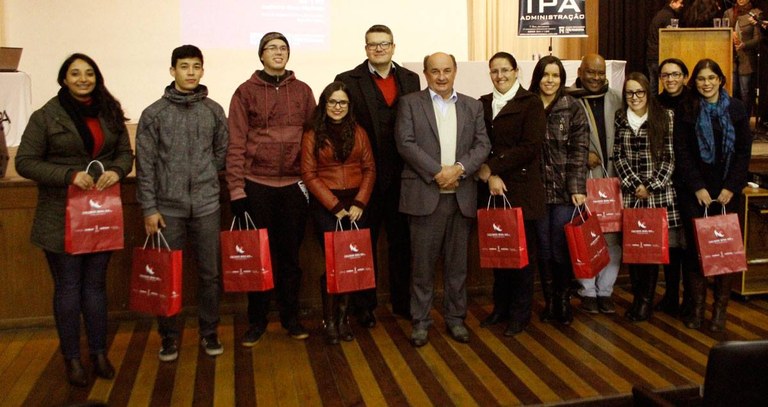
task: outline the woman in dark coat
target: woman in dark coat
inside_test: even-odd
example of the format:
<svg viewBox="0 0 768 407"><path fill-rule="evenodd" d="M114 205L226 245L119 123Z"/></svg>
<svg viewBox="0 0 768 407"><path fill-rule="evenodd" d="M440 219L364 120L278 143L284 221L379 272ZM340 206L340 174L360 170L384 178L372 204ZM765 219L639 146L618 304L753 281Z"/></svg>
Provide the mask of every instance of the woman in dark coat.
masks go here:
<svg viewBox="0 0 768 407"><path fill-rule="evenodd" d="M719 213L721 205L731 214L737 211L742 190L746 185L751 154L752 136L749 126L749 118L744 104L728 95L724 88L726 79L720 66L712 59L701 59L694 68L688 83L692 96L679 120L675 120L674 137L674 147L677 166L687 169L680 175L679 200L687 242L694 242L692 218L703 217L705 208L715 204L711 212ZM686 327L698 330L703 319L706 294L706 280L699 266L696 245L689 244L686 253L690 267L686 267L690 283L686 290L691 290L693 306L692 313L683 316ZM725 326L727 305L732 283L738 275L729 274L714 277L714 305L710 330L722 331Z"/></svg>
<svg viewBox="0 0 768 407"><path fill-rule="evenodd" d="M38 202L32 229L32 243L43 249L54 281L54 316L70 384L86 387L88 378L80 359L80 316L85 321L89 351L96 375L108 379L114 378L114 369L107 358L107 319L106 272L111 252L71 255L64 252L65 212L68 186L73 185L84 190L95 188L100 190L112 186L130 173L134 162L123 111L119 102L106 90L103 77L96 63L88 55L74 54L65 60L59 71L58 82L61 86L58 94L32 115L22 137L15 161L17 173L38 183ZM106 171L102 174L89 174L84 170L91 160L100 160Z"/></svg>
<svg viewBox="0 0 768 407"><path fill-rule="evenodd" d="M480 98L484 108L484 117L492 147L492 151L487 161L482 166L478 175L488 186L490 194L494 196L505 194L513 207L522 207L529 260L529 264L520 270L494 269L494 283L493 288L494 310L486 319L481 322L481 326L489 326L509 319L505 335L512 336L521 332L530 321L536 256L536 221L544 216L544 190L540 170L541 145L546 123L543 106L538 97L521 87L517 79L518 67L515 58L506 52L498 52L489 61L490 75L495 91Z"/></svg>

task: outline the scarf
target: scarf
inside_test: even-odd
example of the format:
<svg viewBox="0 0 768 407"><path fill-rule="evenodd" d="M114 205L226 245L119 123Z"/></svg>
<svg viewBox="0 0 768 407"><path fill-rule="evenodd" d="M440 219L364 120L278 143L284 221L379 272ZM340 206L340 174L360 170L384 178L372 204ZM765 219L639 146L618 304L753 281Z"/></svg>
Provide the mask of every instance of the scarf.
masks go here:
<svg viewBox="0 0 768 407"><path fill-rule="evenodd" d="M632 129L635 134L637 134L641 126L647 121L648 115L648 111L642 116L638 115L628 108L626 111L627 120L631 129Z"/></svg>
<svg viewBox="0 0 768 407"><path fill-rule="evenodd" d="M739 16L748 14L751 9L752 11L753 7L751 3L751 2L752 1L748 2L742 6L738 5L739 4L734 4L733 9L734 19L738 18Z"/></svg>
<svg viewBox="0 0 768 407"><path fill-rule="evenodd" d="M520 83L517 79L514 84L507 92L503 94L499 92L495 87L493 90L492 111L493 113L492 118L495 118L507 103L509 101L514 98L520 87Z"/></svg>
<svg viewBox="0 0 768 407"><path fill-rule="evenodd" d="M573 97L578 99L591 98L598 98L604 96L608 92L609 86L608 81L596 92L592 92L587 89L582 87L581 82L579 78L577 78L573 87L566 89L567 93Z"/></svg>
<svg viewBox="0 0 768 407"><path fill-rule="evenodd" d="M731 161L735 148L735 130L729 113L730 99L726 91L720 88L718 101L714 104L710 103L703 99L700 99L700 107L695 130L697 136L701 160L708 164L714 164L716 157L716 150L712 120L717 120L720 125L723 134L722 141L722 150L725 160L725 170L723 176L723 180L727 176Z"/></svg>
<svg viewBox="0 0 768 407"><path fill-rule="evenodd" d="M101 104L99 98L93 97L91 104L85 104L75 99L66 88L62 87L59 91L57 95L59 102L74 124L84 144L86 150L92 157L94 146L94 139L90 130L85 122L84 117L98 118L101 108Z"/></svg>

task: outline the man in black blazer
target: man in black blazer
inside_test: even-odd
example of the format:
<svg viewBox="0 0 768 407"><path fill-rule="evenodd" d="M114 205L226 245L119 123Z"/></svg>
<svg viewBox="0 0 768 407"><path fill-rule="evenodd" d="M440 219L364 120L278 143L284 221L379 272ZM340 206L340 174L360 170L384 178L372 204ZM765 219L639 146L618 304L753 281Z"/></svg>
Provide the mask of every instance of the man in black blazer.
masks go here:
<svg viewBox="0 0 768 407"><path fill-rule="evenodd" d="M365 32L365 48L367 59L352 70L337 75L335 80L343 82L347 87L354 115L369 137L373 150L377 171L376 183L368 208L372 229L372 240L375 247L383 222L386 226L388 245L390 300L394 313L410 319L410 282L411 268L410 241L407 218L398 211L400 188L400 173L404 164L395 147L394 132L397 105L401 96L420 90L419 75L391 61L395 51L392 31L385 25L374 25ZM364 326L373 327L376 321L372 313L377 304L376 289L353 295L352 300L357 312L358 321Z"/></svg>
<svg viewBox="0 0 768 407"><path fill-rule="evenodd" d="M444 259L444 317L449 334L454 340L464 343L469 342L469 333L464 323L467 307L466 297L467 249L471 225L476 214L477 194L475 174L486 159L490 151L490 144L485 127L482 104L477 100L455 92L453 88L457 68L454 56L443 53L436 53L424 58L424 72L429 89L404 96L399 102L396 126L397 148L405 163L401 178L400 211L409 216L413 262L411 310L413 327L411 342L416 348L427 344L428 329L432 322L430 314L434 292L434 279L437 260L442 255Z"/></svg>

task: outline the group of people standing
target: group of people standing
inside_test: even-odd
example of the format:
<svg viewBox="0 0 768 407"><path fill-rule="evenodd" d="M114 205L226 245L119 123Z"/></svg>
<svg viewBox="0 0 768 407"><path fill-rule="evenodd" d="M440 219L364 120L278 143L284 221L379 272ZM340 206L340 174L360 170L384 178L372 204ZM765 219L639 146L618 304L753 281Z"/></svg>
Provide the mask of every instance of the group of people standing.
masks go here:
<svg viewBox="0 0 768 407"><path fill-rule="evenodd" d="M499 51L488 62L494 91L477 100L455 92L457 65L453 55L438 52L423 59L427 88L419 91L419 76L392 61L396 46L390 28L375 24L365 34L366 61L339 76L323 90L317 103L309 86L286 68L291 53L287 38L276 31L265 34L258 45L262 68L234 91L228 117L200 83L204 72L202 51L188 44L172 52L169 83L162 97L142 112L136 135L137 192L147 235L162 231L171 249L194 248L198 279L200 345L208 356L224 352L217 334L221 289L219 259L220 203L219 171L225 171L232 213L239 218L249 214L257 227L268 229L279 320L289 336L301 340L310 335L299 319L299 293L302 274L298 259L306 222L310 217L321 240L324 232L353 226L370 229L374 248L385 226L389 251L389 288L393 314L412 320L411 343L418 348L428 343L437 261L443 256L444 323L449 336L462 344L471 341L466 319L467 248L478 202L502 194L523 211L530 264L520 270L494 269L493 311L480 325L486 327L507 321L505 336L521 333L531 321L535 273L539 274L546 303L540 319L568 325L573 321L571 298L572 271L563 227L586 200L586 175L621 177L626 206L640 200L644 206L667 208L674 241L690 234L690 220L715 200L731 210L746 179L750 137L745 107L722 91L725 78L716 63L706 59L698 63L686 88L687 70L682 62L660 65L666 91L657 99L644 75L628 74L623 97L607 87L605 60L595 53L583 57L575 86L566 89L566 73L561 60L551 55L538 60L528 91L519 84L517 62L511 54ZM15 159L19 174L38 183L40 194L31 241L44 250L54 279L54 312L69 383L85 387L89 377L80 360L80 314L84 317L95 375L111 379L115 371L106 356L106 271L110 252L70 256L62 249L67 186L103 189L121 181L132 170L132 153L121 105L106 89L101 71L91 57L75 53L60 66L60 93L32 115ZM322 275L319 286L323 301L323 333L329 345L354 339L350 315L364 328L375 327L376 290L341 295L328 295ZM593 279L580 280L581 309L591 313L616 313L611 294L622 260L619 234L607 234L611 263ZM658 269L631 266L634 301L626 315L636 322L650 317ZM684 250L692 268L686 268L686 326L699 328L703 314L705 280L696 267L695 247ZM244 347L254 346L265 334L271 292L252 292L248 294L248 328L240 341ZM166 363L177 359L180 330L175 316L157 319L162 342L158 357ZM728 277L721 280L712 328L723 328ZM660 309L670 313L678 307L677 287L668 287ZM94 158L104 163L104 174L87 174L85 165ZM679 274L681 261L665 274L670 282ZM687 169L675 172L675 158Z"/></svg>

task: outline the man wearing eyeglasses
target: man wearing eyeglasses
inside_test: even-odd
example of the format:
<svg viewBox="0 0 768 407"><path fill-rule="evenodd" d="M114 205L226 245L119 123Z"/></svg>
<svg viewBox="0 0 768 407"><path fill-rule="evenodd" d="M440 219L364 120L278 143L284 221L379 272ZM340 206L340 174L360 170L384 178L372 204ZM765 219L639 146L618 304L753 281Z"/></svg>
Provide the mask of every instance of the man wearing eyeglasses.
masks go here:
<svg viewBox="0 0 768 407"><path fill-rule="evenodd" d="M387 231L390 297L393 313L410 319L410 280L411 272L410 239L406 217L398 211L400 191L400 176L403 166L403 162L395 147L394 133L397 105L401 96L420 90L419 75L392 61L395 49L392 31L386 25L374 25L365 32L365 51L368 59L353 69L337 75L335 80L345 82L357 121L365 130L370 140L376 164L377 174L375 186L368 208L371 225L372 239L375 247L383 223ZM373 311L377 305L376 289L353 294L352 301L360 324L367 327L374 327L376 322Z"/></svg>
<svg viewBox="0 0 768 407"><path fill-rule="evenodd" d="M573 87L568 89L568 93L582 102L586 112L590 130L590 147L588 165L593 177L616 177L612 155L614 139L614 117L616 110L622 107L622 97L617 91L610 89L606 76L606 60L598 54L589 54L584 56L578 69L578 77ZM621 265L621 245L619 233L605 233L611 262L593 279L578 279L581 286L578 292L582 298L581 309L586 312L611 314L616 312L612 297L613 287Z"/></svg>
<svg viewBox="0 0 768 407"><path fill-rule="evenodd" d="M259 56L264 68L255 72L249 79L238 87L231 100L229 115L230 140L226 160L226 179L230 194L232 214L243 221L245 212L249 213L257 228L265 228L269 231L270 249L280 321L290 336L296 339L305 339L309 334L299 321L299 294L302 272L299 265L299 254L308 212L308 192L301 181L300 162L300 147L304 123L309 120L316 105L315 99L309 86L296 78L294 73L286 69L290 54L290 47L285 35L271 31L263 36L259 45ZM270 292L249 292L248 297L248 313L249 327L240 343L246 347L253 347L266 331Z"/></svg>

